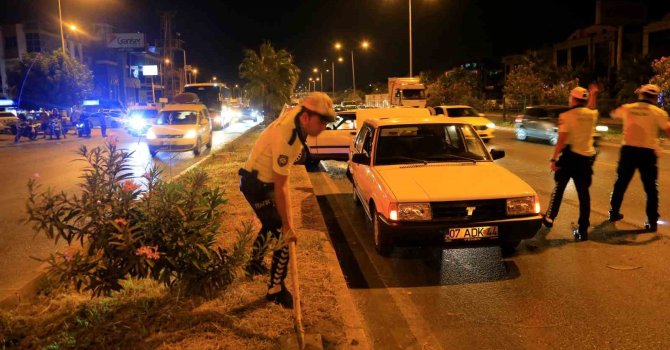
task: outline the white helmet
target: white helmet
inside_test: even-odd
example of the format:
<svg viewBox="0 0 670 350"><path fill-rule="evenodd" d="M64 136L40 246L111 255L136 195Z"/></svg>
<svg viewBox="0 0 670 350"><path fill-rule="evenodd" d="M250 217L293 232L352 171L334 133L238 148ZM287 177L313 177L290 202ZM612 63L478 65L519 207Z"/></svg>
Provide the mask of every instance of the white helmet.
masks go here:
<svg viewBox="0 0 670 350"><path fill-rule="evenodd" d="M575 87L575 88L571 90L570 95L571 98L573 98L581 100L588 100L589 96L589 91L586 89L582 87Z"/></svg>
<svg viewBox="0 0 670 350"><path fill-rule="evenodd" d="M653 84L645 84L640 87L637 91L638 94L645 94L654 96L658 96L659 95L661 91L659 87L657 85Z"/></svg>

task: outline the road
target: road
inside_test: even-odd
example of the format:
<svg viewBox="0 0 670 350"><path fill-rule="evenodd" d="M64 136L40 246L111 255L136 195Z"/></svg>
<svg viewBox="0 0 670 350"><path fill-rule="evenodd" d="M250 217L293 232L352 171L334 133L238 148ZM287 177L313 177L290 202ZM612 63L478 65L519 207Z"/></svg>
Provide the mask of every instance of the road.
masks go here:
<svg viewBox="0 0 670 350"><path fill-rule="evenodd" d="M590 241L577 243L572 240L571 227L578 217L578 200L572 184L568 187L559 216L552 230L541 229L534 239L523 242L517 254L504 258L497 247L443 250L427 248L397 249L386 259L375 252L368 222L362 208L353 206L350 183L344 176L342 162L324 162L327 172L309 173L329 231L350 289L375 348L386 349L670 349L670 324L668 320L670 281L667 277L670 256L668 248L668 224L660 223L659 234L639 233L644 221L644 193L637 174L627 191L622 210L626 219L615 225L607 222L608 199L615 177L618 147L603 146L594 171ZM538 192L544 209L547 205L554 183L548 169L552 146L539 143L515 141L510 131L500 131L489 147L505 149L507 156L498 162L520 176ZM659 184L662 194L670 189L670 157L667 152L661 154ZM661 196L661 218L670 218L669 198Z"/></svg>
<svg viewBox="0 0 670 350"><path fill-rule="evenodd" d="M0 194L0 261L0 300L11 295L24 284L37 276L40 262L30 257L44 258L61 246L54 246L53 242L42 236L35 236L31 227L20 222L25 216L25 204L27 197L27 183L29 178L36 177L43 186L75 194L81 170L86 164L80 161L73 161L78 158L76 152L82 143L88 147L102 146L104 140L100 135L100 129L94 129L91 139L80 139L72 135L65 139L28 141L24 139L18 144L14 144L11 135L0 135L0 177L3 189ZM196 158L192 152L176 153L159 152L156 158L151 159L146 144L141 138L131 136L122 129L108 129L108 133L119 136L119 147L134 151L131 163L136 176L141 176L153 162L163 168L165 178L172 178L210 153L220 148L255 124L250 122L241 122L232 125L223 130L213 132L213 150L202 149L202 154Z"/></svg>

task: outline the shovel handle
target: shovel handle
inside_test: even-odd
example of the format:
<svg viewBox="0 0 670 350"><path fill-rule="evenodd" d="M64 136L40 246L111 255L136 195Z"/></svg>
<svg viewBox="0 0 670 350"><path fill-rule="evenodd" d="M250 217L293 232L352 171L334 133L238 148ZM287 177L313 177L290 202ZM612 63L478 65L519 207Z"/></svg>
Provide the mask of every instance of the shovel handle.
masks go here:
<svg viewBox="0 0 670 350"><path fill-rule="evenodd" d="M305 342L305 333L302 321L301 303L298 273L297 254L296 241L289 241L289 266L290 266L293 295L294 325L298 340L299 348L304 350Z"/></svg>

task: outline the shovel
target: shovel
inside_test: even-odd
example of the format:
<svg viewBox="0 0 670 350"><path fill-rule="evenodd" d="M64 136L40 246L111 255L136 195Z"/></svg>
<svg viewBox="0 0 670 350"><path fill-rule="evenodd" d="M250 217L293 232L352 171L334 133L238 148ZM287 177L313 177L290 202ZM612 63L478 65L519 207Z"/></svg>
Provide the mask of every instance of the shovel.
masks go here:
<svg viewBox="0 0 670 350"><path fill-rule="evenodd" d="M293 296L294 326L296 337L288 336L284 336L280 337L280 348L287 350L292 349L307 350L314 349L318 350L323 348L321 336L320 334L305 334L304 328L302 323L302 319L298 273L297 254L296 241L289 241L289 269L291 273L291 277Z"/></svg>

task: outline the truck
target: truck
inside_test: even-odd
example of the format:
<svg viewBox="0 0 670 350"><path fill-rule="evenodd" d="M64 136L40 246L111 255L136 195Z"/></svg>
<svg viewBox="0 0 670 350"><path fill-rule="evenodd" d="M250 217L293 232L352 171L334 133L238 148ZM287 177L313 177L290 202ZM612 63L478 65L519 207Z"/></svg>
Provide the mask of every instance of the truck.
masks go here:
<svg viewBox="0 0 670 350"><path fill-rule="evenodd" d="M371 108L384 108L389 107L388 96L389 95L385 93L383 94L366 94L365 97L365 103L366 107Z"/></svg>
<svg viewBox="0 0 670 350"><path fill-rule="evenodd" d="M426 103L425 86L418 77L388 77L388 93L389 101L391 106L400 106L426 108Z"/></svg>

